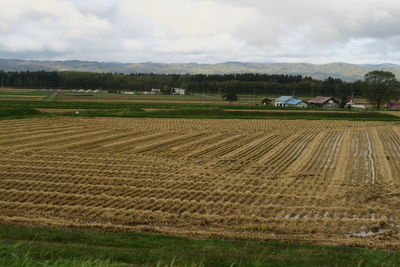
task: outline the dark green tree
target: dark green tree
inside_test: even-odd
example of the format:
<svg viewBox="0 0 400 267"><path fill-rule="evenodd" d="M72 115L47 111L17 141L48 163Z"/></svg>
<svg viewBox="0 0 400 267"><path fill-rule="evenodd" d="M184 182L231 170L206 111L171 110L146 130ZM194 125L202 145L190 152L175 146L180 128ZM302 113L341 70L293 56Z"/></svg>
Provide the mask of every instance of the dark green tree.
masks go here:
<svg viewBox="0 0 400 267"><path fill-rule="evenodd" d="M228 88L225 92L222 97L223 97L224 100L229 101L229 104L231 104L231 103L239 100L238 96L237 96L235 88Z"/></svg>
<svg viewBox="0 0 400 267"><path fill-rule="evenodd" d="M350 96L352 95L352 88L353 90L352 84L343 82L336 85L335 92L335 97L339 102L340 108L344 108L349 101L351 100Z"/></svg>
<svg viewBox="0 0 400 267"><path fill-rule="evenodd" d="M335 95L335 90L338 85L342 83L342 80L338 78L336 78L328 77L327 79L322 82L322 89L326 95L333 96Z"/></svg>
<svg viewBox="0 0 400 267"><path fill-rule="evenodd" d="M266 98L262 100L262 104L263 106L270 105L272 101L270 100L272 99Z"/></svg>
<svg viewBox="0 0 400 267"><path fill-rule="evenodd" d="M399 84L394 74L390 72L377 70L376 71L372 71L366 74L365 77L364 96L379 110L384 103L390 100L398 99L399 95Z"/></svg>
<svg viewBox="0 0 400 267"><path fill-rule="evenodd" d="M171 92L171 90L170 86L166 85L164 85L161 89L162 94L170 94Z"/></svg>

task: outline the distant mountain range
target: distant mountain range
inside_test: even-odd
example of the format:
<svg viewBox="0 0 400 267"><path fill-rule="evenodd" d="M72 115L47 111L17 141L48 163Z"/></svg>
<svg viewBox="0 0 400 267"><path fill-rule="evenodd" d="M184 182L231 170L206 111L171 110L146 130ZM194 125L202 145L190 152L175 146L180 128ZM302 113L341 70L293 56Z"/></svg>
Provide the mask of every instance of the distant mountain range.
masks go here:
<svg viewBox="0 0 400 267"><path fill-rule="evenodd" d="M322 80L330 76L336 78L340 78L347 81L354 81L363 78L366 73L373 70L381 70L390 71L400 78L400 65L390 64L384 64L374 65L370 64L362 65L342 63L317 64L297 63L257 63L229 62L214 64L182 63L173 63L169 64L148 62L142 63L126 63L108 62L86 61L73 60L71 61L45 61L0 59L0 69L8 71L35 71L42 70L51 71L55 70L60 71L76 71L99 72L136 73L168 73L213 74L236 73L256 73L279 74L298 74L311 77Z"/></svg>

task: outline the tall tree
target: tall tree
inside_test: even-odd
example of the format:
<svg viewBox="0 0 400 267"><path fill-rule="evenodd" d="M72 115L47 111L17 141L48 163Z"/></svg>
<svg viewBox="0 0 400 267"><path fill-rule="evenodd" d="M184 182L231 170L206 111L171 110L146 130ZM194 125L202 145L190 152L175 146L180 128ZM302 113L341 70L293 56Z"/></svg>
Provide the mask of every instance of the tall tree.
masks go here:
<svg viewBox="0 0 400 267"><path fill-rule="evenodd" d="M390 100L397 99L399 96L399 84L394 74L390 72L377 70L369 72L365 76L365 80L364 95L372 104L378 108L378 111L384 103Z"/></svg>
<svg viewBox="0 0 400 267"><path fill-rule="evenodd" d="M322 88L325 94L327 94L330 96L331 96L335 95L335 91L337 86L342 83L342 80L338 78L336 78L328 77L327 79L322 82Z"/></svg>
<svg viewBox="0 0 400 267"><path fill-rule="evenodd" d="M239 100L238 95L237 97L236 90L233 88L228 88L225 92L223 96L223 99L230 102L228 103L231 104L231 103Z"/></svg>
<svg viewBox="0 0 400 267"><path fill-rule="evenodd" d="M350 96L352 95L352 88L353 90L352 84L343 82L338 84L337 83L335 90L335 96L336 98L339 102L340 108L344 108L349 101L351 100Z"/></svg>

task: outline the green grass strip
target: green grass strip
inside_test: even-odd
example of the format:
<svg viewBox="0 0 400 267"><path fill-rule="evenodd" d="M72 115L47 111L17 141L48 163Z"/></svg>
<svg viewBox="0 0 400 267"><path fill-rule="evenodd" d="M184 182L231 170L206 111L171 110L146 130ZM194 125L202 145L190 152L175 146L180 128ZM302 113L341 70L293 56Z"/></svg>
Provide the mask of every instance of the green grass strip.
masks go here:
<svg viewBox="0 0 400 267"><path fill-rule="evenodd" d="M44 228L25 228L2 225L0 229L0 266L7 266L133 266L171 266L200 266L383 266L398 266L400 262L400 254L393 252L344 247L273 243L257 241L240 241L207 239L203 240L161 235L126 233L106 233L60 230Z"/></svg>

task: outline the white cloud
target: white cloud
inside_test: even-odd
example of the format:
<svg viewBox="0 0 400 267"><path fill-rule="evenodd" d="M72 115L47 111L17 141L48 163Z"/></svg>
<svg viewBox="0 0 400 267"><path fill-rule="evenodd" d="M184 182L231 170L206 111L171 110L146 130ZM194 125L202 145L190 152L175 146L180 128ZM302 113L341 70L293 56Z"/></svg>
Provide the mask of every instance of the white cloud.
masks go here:
<svg viewBox="0 0 400 267"><path fill-rule="evenodd" d="M207 0L188 1L186 0L171 0L167 1L163 0L143 1L133 0L123 0L121 3L121 12L127 19L134 17L140 18L146 23L151 24L155 32L164 37L169 36L181 37L202 36L207 36L234 31L237 26L251 19L255 12L252 8L239 7L218 3L217 1Z"/></svg>
<svg viewBox="0 0 400 267"><path fill-rule="evenodd" d="M135 62L142 61L169 62L220 62L228 60L242 61L305 62L321 63L335 61L342 61L360 63L400 62L400 2L387 0L328 0L324 1L310 0L297 1L289 0L272 1L268 0L151 0L144 1L134 0L0 0L0 57L52 59L72 59Z"/></svg>
<svg viewBox="0 0 400 267"><path fill-rule="evenodd" d="M29 1L15 0L11 1L7 0L0 0L0 35L0 51L15 53L22 52L44 52L48 50L54 52L66 52L75 50L75 45L79 46L79 41L92 38L101 38L103 34L110 32L112 28L111 24L106 20L99 18L92 14L85 14L81 13L70 3L66 1L56 0L41 0Z"/></svg>

